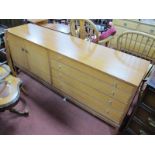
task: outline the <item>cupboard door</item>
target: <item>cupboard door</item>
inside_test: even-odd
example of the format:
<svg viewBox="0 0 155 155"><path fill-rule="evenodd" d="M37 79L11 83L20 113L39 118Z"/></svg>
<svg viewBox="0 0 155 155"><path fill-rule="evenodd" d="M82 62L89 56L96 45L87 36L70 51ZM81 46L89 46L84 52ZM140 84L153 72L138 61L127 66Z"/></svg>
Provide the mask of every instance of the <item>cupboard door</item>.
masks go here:
<svg viewBox="0 0 155 155"><path fill-rule="evenodd" d="M48 54L46 50L46 49L43 48L35 44L31 43L27 41L25 41L26 53L28 57L28 59L29 71L35 75L35 76L40 78L42 80L46 81L47 83L51 83L50 76L49 63L48 58Z"/></svg>
<svg viewBox="0 0 155 155"><path fill-rule="evenodd" d="M25 69L29 68L28 67L28 63L27 60L26 56L27 58L25 51L25 47L24 40L21 39L21 38L14 36L10 34L8 36L8 43L10 51L13 61L15 64L16 65Z"/></svg>

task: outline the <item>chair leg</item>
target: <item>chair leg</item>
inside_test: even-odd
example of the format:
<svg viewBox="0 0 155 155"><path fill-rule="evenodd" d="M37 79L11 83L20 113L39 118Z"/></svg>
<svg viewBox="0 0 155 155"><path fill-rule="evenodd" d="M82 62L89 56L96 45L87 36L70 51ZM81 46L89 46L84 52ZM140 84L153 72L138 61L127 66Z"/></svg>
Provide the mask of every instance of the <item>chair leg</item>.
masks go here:
<svg viewBox="0 0 155 155"><path fill-rule="evenodd" d="M15 113L21 116L29 116L29 112L27 106L27 105L24 99L23 98L24 107L22 111L20 111L14 108L9 109L10 112ZM21 97L20 100L17 102L22 101Z"/></svg>
<svg viewBox="0 0 155 155"><path fill-rule="evenodd" d="M26 111L19 111L13 108L9 110L11 111L9 112L15 113L21 116L28 116L29 114L29 112L25 110Z"/></svg>
<svg viewBox="0 0 155 155"><path fill-rule="evenodd" d="M23 84L22 84L20 88L21 90L24 94L24 95L28 96L28 94Z"/></svg>

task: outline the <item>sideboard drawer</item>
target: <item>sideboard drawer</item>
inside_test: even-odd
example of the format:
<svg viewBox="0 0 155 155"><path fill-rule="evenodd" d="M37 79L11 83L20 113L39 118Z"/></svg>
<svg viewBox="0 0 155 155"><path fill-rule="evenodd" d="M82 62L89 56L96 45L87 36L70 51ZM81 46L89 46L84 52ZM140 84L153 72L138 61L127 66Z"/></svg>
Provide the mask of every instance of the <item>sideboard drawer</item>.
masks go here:
<svg viewBox="0 0 155 155"><path fill-rule="evenodd" d="M125 111L128 106L128 104L125 104L119 101L114 99L114 98L104 95L106 94L101 93L94 89L80 82L75 79L72 79L72 78L61 73L57 71L53 70L53 84L58 83L58 84L62 84L65 83L69 85L77 91L81 92L93 97L95 100L101 103L105 103L106 105L110 106L116 110L119 111Z"/></svg>
<svg viewBox="0 0 155 155"><path fill-rule="evenodd" d="M132 96L132 94L130 94L121 89L117 89L117 86L112 86L108 84L101 80L96 79L96 78L84 73L85 72L80 72L79 70L75 69L74 68L63 64L56 61L52 61L53 70L54 69L58 71L58 73L62 73L69 77L70 78L75 79L75 80L85 84L86 85L100 92L101 93L108 95L126 104L128 103Z"/></svg>
<svg viewBox="0 0 155 155"><path fill-rule="evenodd" d="M114 22L114 25L122 26L122 27L131 29L135 30L137 28L138 24L137 22L134 22L126 20L116 20L118 19L114 20L113 24Z"/></svg>
<svg viewBox="0 0 155 155"><path fill-rule="evenodd" d="M84 90L78 89L69 84L65 82L59 82L61 81L57 79L59 78L53 78L55 85L58 88L63 92L68 95L68 98L72 98L76 100L77 102L81 103L92 110L116 123L118 125L119 125L123 118L125 113L125 107L122 107L125 105L122 105L117 102L113 102L112 104L108 102L108 97L104 96L103 95L102 102L101 102L94 98L90 93L90 91L89 91L86 93L82 91ZM76 84L75 85L76 87Z"/></svg>
<svg viewBox="0 0 155 155"><path fill-rule="evenodd" d="M155 27L153 26L151 26L143 24L139 24L138 28L136 29L139 31L140 31L151 34L151 35L155 35Z"/></svg>
<svg viewBox="0 0 155 155"><path fill-rule="evenodd" d="M135 91L135 87L117 79L107 74L105 74L92 68L87 66L87 65L79 63L68 58L63 56L62 55L60 60L59 58L59 62L78 70L83 73L87 74L87 75L102 81L114 87L117 87L117 89L121 89L126 92L131 94ZM51 65L52 63L51 67L57 67L57 64L54 64L54 59L53 61L52 54L50 59L51 61Z"/></svg>

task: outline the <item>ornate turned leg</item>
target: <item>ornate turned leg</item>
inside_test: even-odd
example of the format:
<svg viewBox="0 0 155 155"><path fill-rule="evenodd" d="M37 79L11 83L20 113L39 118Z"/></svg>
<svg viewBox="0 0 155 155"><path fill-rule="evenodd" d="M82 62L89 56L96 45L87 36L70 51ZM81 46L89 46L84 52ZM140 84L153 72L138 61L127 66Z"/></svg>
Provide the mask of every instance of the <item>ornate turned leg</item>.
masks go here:
<svg viewBox="0 0 155 155"><path fill-rule="evenodd" d="M24 94L24 95L28 96L28 94L26 90L26 89L22 83L20 90L21 88L21 90Z"/></svg>
<svg viewBox="0 0 155 155"><path fill-rule="evenodd" d="M23 110L21 110L21 111L14 108L9 109L10 112L15 113L21 116L29 116L29 111L27 107L27 105L25 101L26 100L19 98L21 99L17 102L22 101L23 101L24 105Z"/></svg>
<svg viewBox="0 0 155 155"><path fill-rule="evenodd" d="M28 110L23 111L19 111L14 108L13 108L9 110L11 111L9 112L15 113L22 116L28 116L29 114Z"/></svg>

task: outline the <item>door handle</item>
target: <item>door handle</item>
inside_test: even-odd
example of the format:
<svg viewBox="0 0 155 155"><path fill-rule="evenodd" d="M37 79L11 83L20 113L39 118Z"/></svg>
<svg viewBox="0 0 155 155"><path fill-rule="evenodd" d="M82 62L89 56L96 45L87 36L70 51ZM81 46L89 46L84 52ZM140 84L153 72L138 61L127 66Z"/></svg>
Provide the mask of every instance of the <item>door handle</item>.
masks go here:
<svg viewBox="0 0 155 155"><path fill-rule="evenodd" d="M151 28L150 33L154 33L154 29L153 31Z"/></svg>
<svg viewBox="0 0 155 155"><path fill-rule="evenodd" d="M28 50L25 49L25 53L29 53Z"/></svg>

